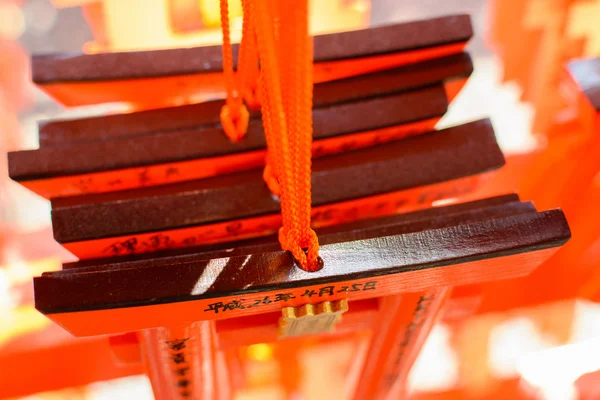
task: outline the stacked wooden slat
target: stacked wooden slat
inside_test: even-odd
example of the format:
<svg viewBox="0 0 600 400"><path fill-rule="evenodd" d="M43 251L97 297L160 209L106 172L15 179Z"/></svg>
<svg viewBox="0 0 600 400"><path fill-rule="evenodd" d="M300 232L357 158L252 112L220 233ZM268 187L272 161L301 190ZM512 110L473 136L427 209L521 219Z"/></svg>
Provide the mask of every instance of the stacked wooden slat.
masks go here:
<svg viewBox="0 0 600 400"><path fill-rule="evenodd" d="M40 124L40 149L9 154L11 177L42 196L52 199L55 238L78 257L86 259L160 250L273 233L279 225L278 202L271 197L261 178L266 146L259 112L253 112L247 136L241 143L230 143L221 129L218 116L223 100L75 120L47 121ZM318 226L429 206L435 201L472 191L479 173L500 167L504 163L489 121L479 121L441 131L415 136L432 130L473 68L469 56L461 51L472 32L468 16L450 17L317 37L315 41L315 69L333 72L314 88L314 221ZM128 101L139 107L138 97L120 97L112 88L139 84L141 79L150 79L147 85L159 105L170 100L154 86L164 78L185 80L208 74L220 74L220 47L201 48L76 56L42 56L33 58L33 77L37 84L60 101L72 105L87 104L82 96L92 96L95 103L109 100ZM148 207L166 211L151 218L144 210ZM63 91L79 96L71 101L62 95ZM179 100L188 95L182 90L176 91ZM93 81L94 91L81 86ZM205 90L204 86L193 86L195 90ZM367 69L376 71L362 74Z"/></svg>
<svg viewBox="0 0 600 400"><path fill-rule="evenodd" d="M219 47L65 57L57 56L34 58L34 79L39 86L67 105L94 104L109 101L126 101L140 109L134 113L45 123L40 126L40 149L9 154L11 177L51 201L54 238L82 260L35 279L36 307L75 335L86 336L146 330L139 339L154 363L149 373L157 397L201 397L206 388L223 378L216 368L210 377L195 370L196 360L212 359L229 348L222 337L238 330L237 344L246 346L275 338L277 327L268 321L283 307L349 299L348 325L341 325L337 335L371 328L374 336L356 395L358 399L400 395L405 388L406 375L453 286L519 276L532 271L570 237L562 211L537 212L534 206L510 195L431 208L465 199L476 188L480 174L501 167L505 162L488 119L439 130L434 127L473 68L468 55L462 51L472 32L468 16L452 16L438 19L315 37L315 63L313 173L313 222L321 238L324 268L312 274L298 269L288 253L281 251L274 236L280 224L279 204L262 181L265 146L259 112L252 114L248 135L241 143L229 143L219 124L220 100L180 106L163 107L221 87L220 51ZM190 350L182 351L179 359L193 358L185 374L177 375L162 342L171 343L190 333ZM249 317L256 329L244 331ZM203 347L195 339L213 343Z"/></svg>

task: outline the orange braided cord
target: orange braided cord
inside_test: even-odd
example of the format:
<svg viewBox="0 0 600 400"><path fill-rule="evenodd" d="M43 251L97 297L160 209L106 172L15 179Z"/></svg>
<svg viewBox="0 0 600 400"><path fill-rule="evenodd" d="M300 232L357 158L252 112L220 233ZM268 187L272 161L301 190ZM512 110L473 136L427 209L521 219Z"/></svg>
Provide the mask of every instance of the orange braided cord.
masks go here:
<svg viewBox="0 0 600 400"><path fill-rule="evenodd" d="M264 169L263 174L263 179L267 185L272 194L276 196L281 196L281 191L279 183L275 169L275 163L271 154L272 150L267 152L266 160ZM270 134L265 125L265 134L267 138L267 142L269 142L268 138Z"/></svg>
<svg viewBox="0 0 600 400"><path fill-rule="evenodd" d="M233 66L232 45L231 47L229 16L228 0L220 0L220 5L221 21L223 41L222 51L223 59L223 67L227 93L227 102L223 107L220 115L221 123L226 134L233 141L238 141L243 138L247 130L249 119L249 113L238 94L236 87Z"/></svg>
<svg viewBox="0 0 600 400"><path fill-rule="evenodd" d="M243 14L242 41L241 39L238 61L238 66L239 80L242 96L249 107L253 109L260 109L260 103L258 95L259 61L256 43L255 30L252 22L251 9L249 0L242 0Z"/></svg>
<svg viewBox="0 0 600 400"><path fill-rule="evenodd" d="M263 178L271 192L275 195L281 197L281 191L278 176L278 172L276 162L276 158L273 154L276 150L276 143L273 141L271 132L272 130L270 118L263 118L263 122L267 143L267 154L264 171L263 172ZM267 6L272 12L272 26L275 43L280 43L279 26L280 28L279 20L277 16L279 13L278 0L268 0L269 4ZM260 98L265 99L267 98L266 86L262 72L261 72L259 85L260 87L258 92ZM277 51L278 54L282 54L281 47ZM281 63L281 59L279 59L279 63Z"/></svg>
<svg viewBox="0 0 600 400"><path fill-rule="evenodd" d="M269 150L269 164L275 171L278 179L282 213L282 227L279 234L279 239L283 248L290 251L304 270L313 271L319 269L318 240L310 226L311 188L310 170L311 166L312 117L312 44L308 31L308 9L307 0L279 0L275 6L268 0L251 0L251 13L256 31L258 52L262 71L260 80L263 117Z"/></svg>
<svg viewBox="0 0 600 400"><path fill-rule="evenodd" d="M310 226L311 184L310 186L312 128L312 42L308 30L308 6L307 1L295 1L286 0L280 12L280 31L282 50L280 54L288 59L282 61L283 102L288 122L288 130L291 148L296 150L292 153L292 162L295 190L297 198L298 240L301 247L315 250L315 245L310 243L317 238ZM296 49L290 53L284 49Z"/></svg>

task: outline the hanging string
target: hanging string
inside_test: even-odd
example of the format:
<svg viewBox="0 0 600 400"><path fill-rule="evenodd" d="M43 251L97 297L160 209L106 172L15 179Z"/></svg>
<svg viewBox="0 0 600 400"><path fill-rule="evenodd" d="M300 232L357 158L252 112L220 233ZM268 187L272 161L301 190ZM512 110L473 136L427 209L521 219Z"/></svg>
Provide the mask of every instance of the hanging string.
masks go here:
<svg viewBox="0 0 600 400"><path fill-rule="evenodd" d="M235 77L233 67L233 59L231 42L228 0L220 0L220 6L221 22L223 41L222 49L224 77L227 94L227 100L220 113L221 124L227 136L234 142L240 141L244 137L247 130L249 119L249 113L240 96L236 88Z"/></svg>
<svg viewBox="0 0 600 400"><path fill-rule="evenodd" d="M288 235L279 241L289 241L288 246L298 246L308 249L308 262L313 268L317 268L318 252L318 242L315 232L310 228L311 208L311 163L312 129L313 50L311 38L308 29L308 1L285 0L281 2L280 15L280 66L282 73L282 88L284 109L287 120L292 162L292 183L296 199L296 224L285 232L286 226L280 235Z"/></svg>
<svg viewBox="0 0 600 400"><path fill-rule="evenodd" d="M308 7L307 0L279 0L275 11L268 0L251 0L251 13L256 31L257 44L261 70L261 92L263 123L267 132L267 142L269 149L269 156L278 179L282 216L282 227L279 232L279 241L283 248L290 251L302 268L308 271L314 271L320 268L318 255L319 245L316 235L310 226L311 196L311 181L310 177L312 136L312 41L308 33Z"/></svg>
<svg viewBox="0 0 600 400"><path fill-rule="evenodd" d="M290 251L302 269L313 272L321 268L318 239L311 227L311 158L312 136L312 42L308 28L308 0L243 0L244 18L243 34L239 60L240 84L246 101L255 105L259 98L268 150L264 178L271 191L279 197L281 202L282 226L279 232L279 240L283 249ZM227 103L221 115L224 128L230 117L234 130L226 133L231 137L240 139L243 135L237 128L242 126L243 119L242 110L243 104L235 88L229 31L227 0L221 0L221 14L223 29L223 62L228 94Z"/></svg>
<svg viewBox="0 0 600 400"><path fill-rule="evenodd" d="M265 162L265 167L263 173L263 178L271 192L276 196L281 197L281 188L280 188L277 168L276 159L273 153L275 151L276 145L272 138L272 129L271 118L263 118L263 123L267 144L267 154ZM276 0L270 0L267 6L272 12L272 26L275 43L281 43L280 38L280 20L276 17L279 13L279 2ZM265 89L266 82L260 81L261 89L259 92L261 98L265 99L267 96ZM280 56L282 53L282 47L281 45L277 52ZM279 63L281 63L281 59L279 59ZM263 79L261 74L261 79Z"/></svg>
<svg viewBox="0 0 600 400"><path fill-rule="evenodd" d="M256 44L255 30L252 24L251 8L248 0L242 0L243 18L242 36L239 53L238 62L238 66L239 82L243 99L249 108L254 109L260 109L260 104L258 90L259 68L259 59Z"/></svg>

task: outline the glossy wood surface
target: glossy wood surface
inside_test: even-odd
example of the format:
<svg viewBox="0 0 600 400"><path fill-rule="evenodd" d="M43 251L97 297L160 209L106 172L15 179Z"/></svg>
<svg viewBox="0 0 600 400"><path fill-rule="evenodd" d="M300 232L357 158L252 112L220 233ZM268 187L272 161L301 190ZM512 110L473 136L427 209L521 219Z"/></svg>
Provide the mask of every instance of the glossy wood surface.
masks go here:
<svg viewBox="0 0 600 400"><path fill-rule="evenodd" d="M531 202L521 202L517 194L508 194L478 200L438 207L427 208L422 210L350 222L323 228L317 228L317 233L321 236L320 243L325 244L329 243L341 234L346 235L350 232L401 225L411 229L422 229L443 227L462 220L476 221L489 219L497 217L529 213L537 211ZM149 263L153 265L168 265L173 262L182 263L195 259L198 253L204 254L211 258L223 255L245 255L249 252L262 252L275 251L279 249L278 241L276 236L268 236L259 238L229 241L222 243L179 249L164 250L159 252L85 260L63 264L62 269L85 268L94 267L94 270L102 270L117 265L132 267L137 266L143 266Z"/></svg>
<svg viewBox="0 0 600 400"><path fill-rule="evenodd" d="M266 251L252 246L236 251L230 256L227 250L188 256L185 261L176 258L155 262L150 260L98 268L91 266L47 273L35 279L36 307L46 313L126 307L240 295L335 282L434 269L445 266L545 249L562 245L569 237L570 233L562 212L556 210L540 213L528 213L489 220L458 223L433 229L419 229L431 221L392 225L383 224L366 229L334 233L328 242L327 234L321 235L325 244L320 251L326 267L317 272L308 273L297 268L289 254L281 251ZM428 287L427 279L422 279L418 287Z"/></svg>

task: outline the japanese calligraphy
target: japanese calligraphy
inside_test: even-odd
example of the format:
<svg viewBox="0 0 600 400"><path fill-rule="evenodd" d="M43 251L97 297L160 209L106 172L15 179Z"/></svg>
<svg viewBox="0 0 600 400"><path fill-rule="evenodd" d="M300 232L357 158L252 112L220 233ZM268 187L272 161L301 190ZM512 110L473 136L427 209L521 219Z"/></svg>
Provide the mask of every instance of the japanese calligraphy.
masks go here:
<svg viewBox="0 0 600 400"><path fill-rule="evenodd" d="M386 374L385 380L387 385L392 385L397 379L397 375L393 372L401 363L404 357L407 348L414 339L415 334L425 321L432 301L435 299L435 295L423 295L420 296L413 313L413 318L406 328L403 340L397 344L398 350L399 350L394 360L394 367L390 372Z"/></svg>
<svg viewBox="0 0 600 400"><path fill-rule="evenodd" d="M251 300L243 298L235 299L228 302L219 301L208 305L204 312L212 312L217 314L238 309L248 309L281 302L286 303L298 297L319 298L328 298L338 293L358 292L376 290L377 281L370 281L363 283L357 283L349 285L329 285L314 289L304 289L303 293L296 295L290 292L284 293L277 293L273 295L268 295L257 299Z"/></svg>
<svg viewBox="0 0 600 400"><path fill-rule="evenodd" d="M186 357L186 349L189 338L181 338L164 341L170 352L170 358L175 366L173 372L177 379L175 383L181 396L185 398L190 397L192 393L190 390L191 382L188 376L190 369L188 363L189 361Z"/></svg>
<svg viewBox="0 0 600 400"><path fill-rule="evenodd" d="M138 242L137 238L134 237L123 241L115 243L111 245L104 250L106 252L110 252L114 254L131 254L135 252L137 248Z"/></svg>

